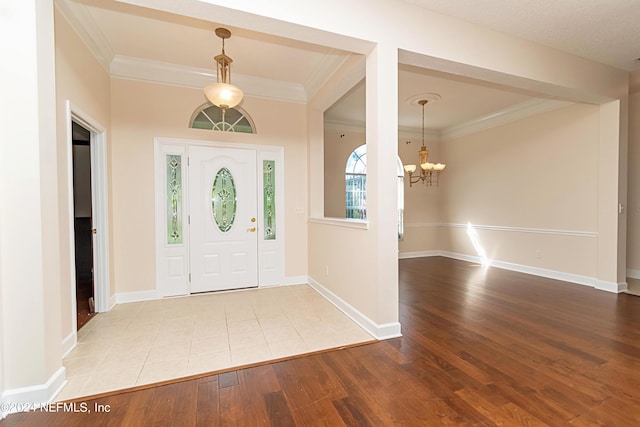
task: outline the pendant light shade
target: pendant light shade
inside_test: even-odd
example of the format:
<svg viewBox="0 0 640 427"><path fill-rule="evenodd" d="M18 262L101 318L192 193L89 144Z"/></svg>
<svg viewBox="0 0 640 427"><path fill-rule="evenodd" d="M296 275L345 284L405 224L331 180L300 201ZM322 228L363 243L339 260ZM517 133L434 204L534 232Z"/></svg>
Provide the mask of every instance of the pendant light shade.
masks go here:
<svg viewBox="0 0 640 427"><path fill-rule="evenodd" d="M226 83L217 82L206 86L204 89L205 94L208 100L213 104L221 108L233 108L241 102L243 98L243 92L236 86Z"/></svg>
<svg viewBox="0 0 640 427"><path fill-rule="evenodd" d="M225 54L224 45L224 41L231 36L231 32L227 29L223 28L217 28L214 33L222 39L222 53L214 57L217 65L216 76L217 82L206 86L204 89L205 95L211 103L223 109L233 108L241 102L243 98L243 92L237 87L231 84L231 68L232 58Z"/></svg>

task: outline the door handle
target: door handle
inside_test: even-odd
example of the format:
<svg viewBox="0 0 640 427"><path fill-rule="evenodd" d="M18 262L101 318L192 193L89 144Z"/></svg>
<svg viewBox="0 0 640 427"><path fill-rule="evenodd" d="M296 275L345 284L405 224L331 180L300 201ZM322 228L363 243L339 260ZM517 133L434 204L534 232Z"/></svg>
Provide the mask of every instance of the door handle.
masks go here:
<svg viewBox="0 0 640 427"><path fill-rule="evenodd" d="M256 232L256 227L251 227L253 228L249 228L248 227L247 232Z"/></svg>

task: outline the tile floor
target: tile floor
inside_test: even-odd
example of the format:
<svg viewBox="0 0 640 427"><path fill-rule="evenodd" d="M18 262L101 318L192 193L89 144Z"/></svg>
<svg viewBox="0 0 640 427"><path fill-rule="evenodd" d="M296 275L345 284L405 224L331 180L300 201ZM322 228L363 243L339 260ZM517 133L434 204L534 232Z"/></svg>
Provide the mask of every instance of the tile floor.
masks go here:
<svg viewBox="0 0 640 427"><path fill-rule="evenodd" d="M68 382L55 399L59 401L79 397L274 359L373 340L371 336L308 285L297 285L280 287L208 294L118 305L110 312L97 315L78 332L78 344L63 361Z"/></svg>

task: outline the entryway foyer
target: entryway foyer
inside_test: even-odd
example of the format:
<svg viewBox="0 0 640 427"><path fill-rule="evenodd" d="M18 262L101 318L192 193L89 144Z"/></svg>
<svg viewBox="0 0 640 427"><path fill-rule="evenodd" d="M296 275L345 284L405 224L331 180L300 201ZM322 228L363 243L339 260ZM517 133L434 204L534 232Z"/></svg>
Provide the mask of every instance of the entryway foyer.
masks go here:
<svg viewBox="0 0 640 427"><path fill-rule="evenodd" d="M372 337L308 285L294 285L279 287L207 294L117 305L112 311L98 314L78 332L78 344L63 361L66 371L68 382L55 399L59 401L98 394L131 387L201 374L338 347L373 341Z"/></svg>

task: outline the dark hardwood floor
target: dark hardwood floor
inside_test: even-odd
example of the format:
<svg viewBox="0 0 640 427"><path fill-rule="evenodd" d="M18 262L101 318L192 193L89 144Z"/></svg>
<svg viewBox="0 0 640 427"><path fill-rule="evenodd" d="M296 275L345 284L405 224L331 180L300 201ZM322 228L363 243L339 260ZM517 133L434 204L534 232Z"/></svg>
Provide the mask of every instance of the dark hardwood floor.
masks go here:
<svg viewBox="0 0 640 427"><path fill-rule="evenodd" d="M76 296L77 324L77 330L80 330L96 313L90 308L89 298L93 296L93 283L91 279L81 279L77 279Z"/></svg>
<svg viewBox="0 0 640 427"><path fill-rule="evenodd" d="M486 269L466 262L437 257L400 261L400 312L404 337L157 386L80 400L75 405L86 404L91 413L37 412L10 415L0 426L172 425L303 426L321 425L380 426L394 425L427 426L451 425L476 426L582 426L587 425L640 426L640 297L602 292L586 287L498 269ZM95 413L95 404L109 408L109 412Z"/></svg>
<svg viewBox="0 0 640 427"><path fill-rule="evenodd" d="M75 217L75 256L76 278L76 293L77 327L78 330L88 322L96 313L90 309L89 298L94 297L93 268L93 256L92 243L93 239L91 218L87 217Z"/></svg>

